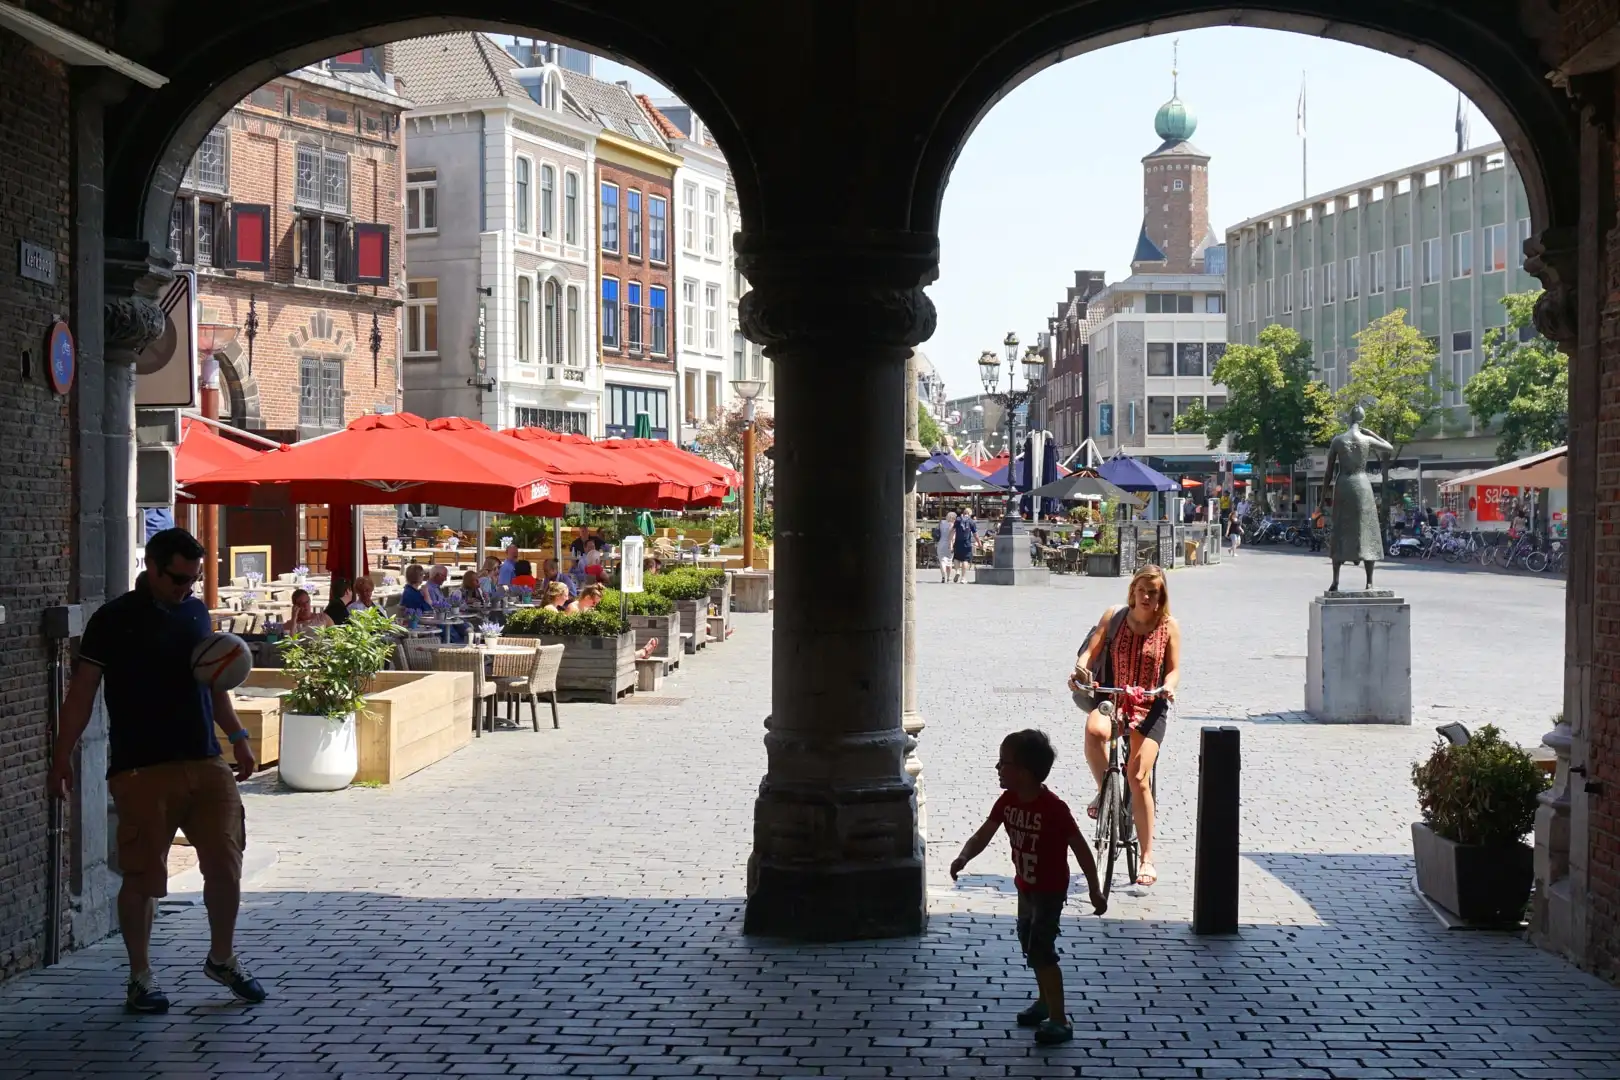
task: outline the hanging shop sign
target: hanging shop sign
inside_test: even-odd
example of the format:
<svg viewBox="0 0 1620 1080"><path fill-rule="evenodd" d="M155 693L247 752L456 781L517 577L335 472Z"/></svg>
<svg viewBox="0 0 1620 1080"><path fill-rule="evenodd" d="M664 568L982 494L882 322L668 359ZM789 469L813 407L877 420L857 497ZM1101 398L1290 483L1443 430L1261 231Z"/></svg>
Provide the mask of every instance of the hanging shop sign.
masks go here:
<svg viewBox="0 0 1620 1080"><path fill-rule="evenodd" d="M53 388L59 395L65 395L71 390L76 370L76 348L72 334L65 320L57 319L48 331L46 349L48 372Z"/></svg>

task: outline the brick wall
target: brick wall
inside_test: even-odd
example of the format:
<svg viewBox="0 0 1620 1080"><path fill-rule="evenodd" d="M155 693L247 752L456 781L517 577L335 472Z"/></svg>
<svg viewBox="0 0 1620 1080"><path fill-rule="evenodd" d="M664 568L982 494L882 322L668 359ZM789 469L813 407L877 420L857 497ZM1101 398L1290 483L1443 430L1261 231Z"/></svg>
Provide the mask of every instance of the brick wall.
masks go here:
<svg viewBox="0 0 1620 1080"><path fill-rule="evenodd" d="M61 64L6 30L0 30L0 252L9 263L0 275L0 354L0 471L0 600L6 619L0 626L0 979L40 963L44 928L46 863L47 673L45 645L40 632L42 610L72 598L73 489L71 480L72 436L68 400L52 392L43 363L44 340L51 319L70 315L70 121L67 71ZM56 251L56 285L47 286L23 279L15 273L19 239ZM25 375L20 362L25 352L31 357L31 370ZM81 20L68 18L62 21L84 30Z"/></svg>
<svg viewBox="0 0 1620 1080"><path fill-rule="evenodd" d="M399 339L404 276L402 184L403 155L397 109L371 100L314 87L293 77L272 81L239 105L225 121L229 134L227 201L271 206L272 265L269 272L201 269L199 285L201 320L242 327L254 298L259 327L254 343L252 376L257 383L260 427L287 430L300 428L301 367L304 357L342 361L345 423L371 412L399 410ZM355 221L390 225L391 284L387 287L345 285L304 279L295 269L297 146L318 145L348 154L349 216ZM394 507L376 507L365 512L365 532L371 543L397 533ZM374 315L382 338L375 363L369 346Z"/></svg>
<svg viewBox="0 0 1620 1080"><path fill-rule="evenodd" d="M1595 656L1596 704L1588 729L1588 779L1604 786L1601 794L1587 796L1589 857L1588 870L1589 919L1588 926L1589 958L1594 971L1620 981L1620 228L1607 237L1606 263L1608 276L1600 342L1601 394L1598 421L1598 492L1596 549ZM1577 10L1604 7L1613 23L1613 4L1577 6ZM1620 164L1617 160L1614 174L1620 198ZM1615 90L1620 98L1620 79Z"/></svg>
<svg viewBox="0 0 1620 1080"><path fill-rule="evenodd" d="M626 341L626 283L638 282L647 290L656 285L667 289L667 358L654 360L649 353L651 339L650 320L644 312L643 351L636 355L622 346L618 350L602 347L601 356L607 365L673 374L675 370L676 338L679 299L674 285L673 258L679 238L671 179L622 167L598 160L597 176L598 226L600 222L600 192L602 183L617 184L620 190L620 255L600 251L600 230L597 239L600 275L620 279L620 341ZM634 189L643 193L643 257L646 253L646 200L649 195L658 195L668 200L669 211L667 240L669 260L661 264L652 263L645 258L632 258L627 255L625 192ZM676 404L673 395L670 402L672 421ZM644 290L643 308L648 304Z"/></svg>
<svg viewBox="0 0 1620 1080"><path fill-rule="evenodd" d="M1147 233L1167 256L1163 269L1151 268L1159 273L1189 273L1193 271L1192 252L1203 240L1209 229L1208 206L1208 159L1176 155L1150 159L1144 166L1144 204ZM1176 181L1182 182L1182 190L1175 190Z"/></svg>

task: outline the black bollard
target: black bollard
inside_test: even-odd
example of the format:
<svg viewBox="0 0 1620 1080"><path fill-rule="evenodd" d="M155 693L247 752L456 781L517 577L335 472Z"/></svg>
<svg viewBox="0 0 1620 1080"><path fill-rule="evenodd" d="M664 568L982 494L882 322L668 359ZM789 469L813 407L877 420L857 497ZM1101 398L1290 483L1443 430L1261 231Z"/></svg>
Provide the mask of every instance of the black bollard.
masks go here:
<svg viewBox="0 0 1620 1080"><path fill-rule="evenodd" d="M1239 904L1240 734L1236 726L1206 727L1201 730L1192 930L1199 934L1228 934L1237 932Z"/></svg>

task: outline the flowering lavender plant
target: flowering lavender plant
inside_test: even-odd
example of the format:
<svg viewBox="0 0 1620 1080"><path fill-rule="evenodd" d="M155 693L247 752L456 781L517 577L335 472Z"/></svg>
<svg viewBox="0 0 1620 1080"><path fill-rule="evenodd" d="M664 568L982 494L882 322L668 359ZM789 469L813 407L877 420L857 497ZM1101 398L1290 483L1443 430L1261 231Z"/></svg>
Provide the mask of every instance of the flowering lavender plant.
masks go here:
<svg viewBox="0 0 1620 1080"><path fill-rule="evenodd" d="M499 636L503 629L501 624L489 621L483 621L479 627L479 631L485 639Z"/></svg>

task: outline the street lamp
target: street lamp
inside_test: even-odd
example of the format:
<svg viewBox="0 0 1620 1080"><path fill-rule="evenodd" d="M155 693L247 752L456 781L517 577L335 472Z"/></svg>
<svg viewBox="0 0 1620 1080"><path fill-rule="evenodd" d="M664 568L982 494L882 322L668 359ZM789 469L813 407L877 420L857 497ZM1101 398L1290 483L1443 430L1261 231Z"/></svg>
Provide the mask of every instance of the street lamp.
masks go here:
<svg viewBox="0 0 1620 1080"><path fill-rule="evenodd" d="M1016 494L1012 489L1013 472L1012 465L1016 449L1015 410L1034 398L1043 379L1046 365L1038 347L1031 345L1023 355L1022 362L1026 385L1022 391L1015 390L1020 342L1015 332L1009 332L1002 343L1007 366L1008 388L1005 392L998 392L1000 361L992 350L983 352L978 362L986 396L1001 404L1006 418L1006 446L1008 454L1008 500L999 531L1005 535L1012 535L1017 514ZM1032 466L1026 462L1026 470Z"/></svg>
<svg viewBox="0 0 1620 1080"><path fill-rule="evenodd" d="M755 479L754 445L755 435L754 401L764 389L765 383L763 379L740 378L732 380L732 388L744 401L743 460L743 494L741 520L744 569L752 572L754 559Z"/></svg>

